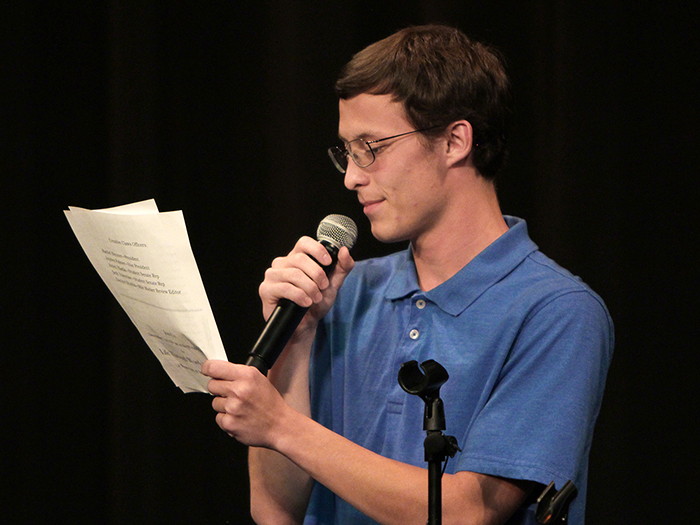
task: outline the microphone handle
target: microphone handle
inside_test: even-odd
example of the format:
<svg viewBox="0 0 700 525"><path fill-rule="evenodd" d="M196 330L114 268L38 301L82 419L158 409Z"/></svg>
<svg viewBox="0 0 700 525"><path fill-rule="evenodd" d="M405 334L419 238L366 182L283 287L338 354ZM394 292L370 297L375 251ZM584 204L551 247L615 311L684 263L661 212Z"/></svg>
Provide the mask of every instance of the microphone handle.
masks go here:
<svg viewBox="0 0 700 525"><path fill-rule="evenodd" d="M263 375L267 375L268 370L272 367L303 318L309 308L302 307L287 299L281 299L268 320L259 338L253 347L245 364L256 367Z"/></svg>

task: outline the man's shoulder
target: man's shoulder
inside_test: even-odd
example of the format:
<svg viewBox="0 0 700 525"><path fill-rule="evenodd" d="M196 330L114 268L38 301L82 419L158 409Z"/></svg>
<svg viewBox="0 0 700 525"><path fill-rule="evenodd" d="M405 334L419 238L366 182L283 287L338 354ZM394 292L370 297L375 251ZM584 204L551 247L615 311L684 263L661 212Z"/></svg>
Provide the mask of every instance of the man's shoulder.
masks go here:
<svg viewBox="0 0 700 525"><path fill-rule="evenodd" d="M534 308L538 310L546 305L556 306L556 310L562 315L579 316L586 312L605 318L611 323L610 315L602 298L580 277L574 274L540 252L536 251L528 255L513 273L512 277L519 282L516 286L520 289L521 300L524 296L530 296Z"/></svg>
<svg viewBox="0 0 700 525"><path fill-rule="evenodd" d="M576 275L539 251L534 251L528 255L514 273L514 276L545 292L551 292L568 293L577 291L596 295L594 291L586 284L582 278Z"/></svg>

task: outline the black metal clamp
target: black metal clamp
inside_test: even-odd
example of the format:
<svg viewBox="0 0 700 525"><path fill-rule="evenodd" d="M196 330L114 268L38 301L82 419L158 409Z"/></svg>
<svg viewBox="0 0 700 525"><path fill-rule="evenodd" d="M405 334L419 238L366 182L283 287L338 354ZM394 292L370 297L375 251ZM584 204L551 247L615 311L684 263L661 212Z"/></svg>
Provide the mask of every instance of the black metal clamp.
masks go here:
<svg viewBox="0 0 700 525"><path fill-rule="evenodd" d="M538 523L543 525L564 524L568 523L568 517L569 507L572 501L577 496L578 491L574 484L569 480L564 485L560 491L556 490L554 480L549 484L537 500L536 519Z"/></svg>

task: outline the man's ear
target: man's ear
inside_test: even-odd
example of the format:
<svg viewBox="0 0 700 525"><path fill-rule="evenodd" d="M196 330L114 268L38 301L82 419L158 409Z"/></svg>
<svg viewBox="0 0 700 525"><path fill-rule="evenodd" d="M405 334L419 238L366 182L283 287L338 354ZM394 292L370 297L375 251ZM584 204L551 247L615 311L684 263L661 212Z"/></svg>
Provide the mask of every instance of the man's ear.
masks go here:
<svg viewBox="0 0 700 525"><path fill-rule="evenodd" d="M451 166L461 162L469 156L473 148L473 129L469 121L464 120L460 120L454 122L448 126L446 130L447 148L446 152Z"/></svg>

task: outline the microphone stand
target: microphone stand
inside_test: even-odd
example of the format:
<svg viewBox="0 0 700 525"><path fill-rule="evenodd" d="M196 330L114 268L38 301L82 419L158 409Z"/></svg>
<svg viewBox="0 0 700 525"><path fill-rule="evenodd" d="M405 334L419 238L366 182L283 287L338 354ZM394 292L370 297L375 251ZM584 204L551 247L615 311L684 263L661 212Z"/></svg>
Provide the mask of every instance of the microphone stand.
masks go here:
<svg viewBox="0 0 700 525"><path fill-rule="evenodd" d="M423 428L427 433L424 443L425 459L428 463L429 483L429 508L428 525L442 525L442 464L446 461L448 456L453 458L459 449L456 438L444 435L442 431L446 429L444 406L439 396L439 388L450 378L443 366L433 360L427 360L420 365L426 375L419 370L416 360L403 363L399 371L398 381L403 390L412 395L417 395L425 401L424 421Z"/></svg>
<svg viewBox="0 0 700 525"><path fill-rule="evenodd" d="M424 361L420 366L424 373L419 368L417 362L413 360L401 364L398 376L399 384L406 393L421 397L425 403L423 428L427 433L424 443L425 459L428 463L429 479L429 510L428 525L442 525L442 465L448 457L453 457L460 450L456 438L444 435L442 431L446 429L444 406L439 394L440 387L450 378L443 366L433 360ZM569 506L579 492L570 479L558 492L553 481L547 486L537 500L536 513L536 523L544 525L566 525L568 521Z"/></svg>

